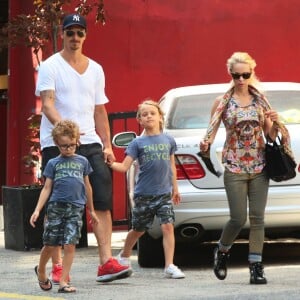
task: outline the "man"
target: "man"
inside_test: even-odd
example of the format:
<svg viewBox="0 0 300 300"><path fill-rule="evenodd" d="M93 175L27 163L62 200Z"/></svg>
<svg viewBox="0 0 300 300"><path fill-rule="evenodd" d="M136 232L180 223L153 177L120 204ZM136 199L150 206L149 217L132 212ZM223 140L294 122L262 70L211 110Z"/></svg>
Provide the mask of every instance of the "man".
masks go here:
<svg viewBox="0 0 300 300"><path fill-rule="evenodd" d="M93 191L94 206L99 222L93 229L98 243L100 264L98 268L97 282L106 282L131 276L132 270L127 266L121 265L116 259L112 258L111 246L112 224L111 214L112 204L112 187L111 174L106 162L112 162L116 159L112 150L107 112L105 106L108 100L105 94L105 78L103 70L99 64L87 57L82 52L83 44L86 38L86 19L78 14L71 14L64 17L62 28L63 50L49 57L40 67L36 91L36 95L41 97L43 114L41 123L40 134L42 153L42 170L50 158L57 156L59 152L52 140L51 131L54 125L62 119L71 119L79 125L81 134L80 143L77 153L87 157L94 171L89 176ZM52 259L54 266L52 274L52 279L55 283L64 271L60 264L61 258L59 247L56 254Z"/></svg>

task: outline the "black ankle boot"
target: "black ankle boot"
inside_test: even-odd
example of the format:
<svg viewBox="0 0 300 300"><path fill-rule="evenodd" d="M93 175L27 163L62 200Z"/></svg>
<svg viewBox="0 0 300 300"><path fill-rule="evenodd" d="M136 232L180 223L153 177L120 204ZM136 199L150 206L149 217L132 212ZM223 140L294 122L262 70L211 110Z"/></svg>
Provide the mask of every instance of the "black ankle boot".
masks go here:
<svg viewBox="0 0 300 300"><path fill-rule="evenodd" d="M264 268L261 262L255 262L257 263L252 263L249 265L250 273L250 284L266 284L267 282L267 280L264 275Z"/></svg>
<svg viewBox="0 0 300 300"><path fill-rule="evenodd" d="M226 252L221 252L217 246L214 250L214 265L213 269L216 276L219 280L223 280L226 278L227 274L227 261L229 257L229 252L225 253Z"/></svg>

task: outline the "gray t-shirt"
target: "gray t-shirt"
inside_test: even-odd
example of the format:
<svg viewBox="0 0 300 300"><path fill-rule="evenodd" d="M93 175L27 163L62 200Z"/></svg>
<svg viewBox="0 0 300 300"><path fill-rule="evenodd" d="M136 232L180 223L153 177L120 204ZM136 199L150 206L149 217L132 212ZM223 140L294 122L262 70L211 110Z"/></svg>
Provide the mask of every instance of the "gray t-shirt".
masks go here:
<svg viewBox="0 0 300 300"><path fill-rule="evenodd" d="M141 136L133 140L128 146L126 150L126 155L138 160L139 166L139 172L137 182L135 186L135 195L160 195L172 192L172 178L173 176L170 161L170 157L177 149L176 143L173 137L163 133L155 136Z"/></svg>
<svg viewBox="0 0 300 300"><path fill-rule="evenodd" d="M86 194L84 182L84 176L88 175L92 172L92 168L90 164L86 158L80 155L75 154L74 156L68 157L58 156L54 158L49 160L45 168L43 175L47 178L53 179L53 187L52 192L50 198L47 202L54 202L54 201L71 203L79 207L84 206L86 202Z"/></svg>

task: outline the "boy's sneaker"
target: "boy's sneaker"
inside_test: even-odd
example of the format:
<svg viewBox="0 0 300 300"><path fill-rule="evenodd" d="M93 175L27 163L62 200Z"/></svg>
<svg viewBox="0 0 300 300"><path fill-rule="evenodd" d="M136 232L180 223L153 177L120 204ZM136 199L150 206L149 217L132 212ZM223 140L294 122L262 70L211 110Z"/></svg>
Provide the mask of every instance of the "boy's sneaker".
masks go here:
<svg viewBox="0 0 300 300"><path fill-rule="evenodd" d="M227 274L227 261L229 257L229 253L221 252L217 246L214 250L214 267L213 267L215 275L218 279L223 280L226 278Z"/></svg>
<svg viewBox="0 0 300 300"><path fill-rule="evenodd" d="M58 264L55 264L51 271L49 275L50 279L54 285L58 285L62 274L62 265ZM68 276L68 282L70 282L70 276Z"/></svg>
<svg viewBox="0 0 300 300"><path fill-rule="evenodd" d="M114 258L110 258L106 263L101 266L98 267L98 272L96 280L98 282L109 282L114 280L121 279L129 277L132 273L132 269L131 269L127 266L121 265L118 261L118 260Z"/></svg>
<svg viewBox="0 0 300 300"><path fill-rule="evenodd" d="M170 264L166 269L165 267L164 273L166 278L178 279L185 278L185 274L176 266L174 264Z"/></svg>
<svg viewBox="0 0 300 300"><path fill-rule="evenodd" d="M129 257L122 257L121 255L122 251L117 255L117 259L119 263L120 264L124 266L129 266L127 267L131 268L131 262Z"/></svg>

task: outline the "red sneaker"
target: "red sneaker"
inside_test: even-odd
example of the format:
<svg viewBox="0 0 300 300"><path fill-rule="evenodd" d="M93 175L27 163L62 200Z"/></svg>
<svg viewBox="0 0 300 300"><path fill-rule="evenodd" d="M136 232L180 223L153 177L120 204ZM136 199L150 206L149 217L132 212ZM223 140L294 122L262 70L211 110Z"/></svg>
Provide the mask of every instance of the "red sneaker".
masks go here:
<svg viewBox="0 0 300 300"><path fill-rule="evenodd" d="M56 264L52 269L52 271L50 273L50 279L52 282L52 283L56 285L59 284L60 279L62 274L62 265L58 264ZM70 282L70 276L68 276L68 282Z"/></svg>
<svg viewBox="0 0 300 300"><path fill-rule="evenodd" d="M129 277L132 273L132 269L128 266L121 265L115 258L110 258L106 263L101 266L98 267L98 272L96 280L98 282L109 282L114 280L121 279Z"/></svg>

